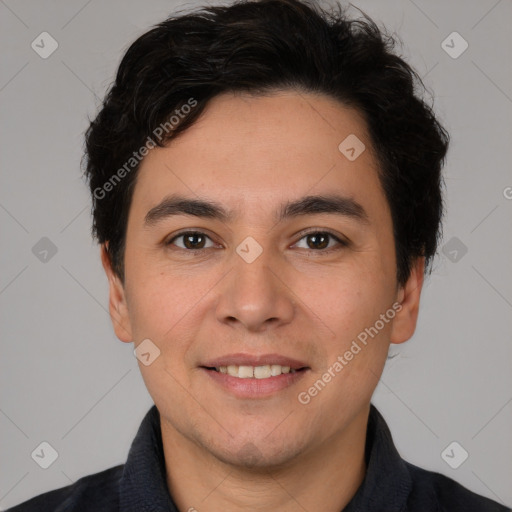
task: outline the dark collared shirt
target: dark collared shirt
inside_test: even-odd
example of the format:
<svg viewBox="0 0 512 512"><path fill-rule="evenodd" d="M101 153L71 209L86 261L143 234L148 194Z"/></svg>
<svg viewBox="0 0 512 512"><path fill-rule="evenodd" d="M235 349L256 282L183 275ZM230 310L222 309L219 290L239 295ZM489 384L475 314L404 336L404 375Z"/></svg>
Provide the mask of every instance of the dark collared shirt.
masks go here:
<svg viewBox="0 0 512 512"><path fill-rule="evenodd" d="M166 482L166 473L161 434L159 412L154 405L146 415L131 446L126 463L80 479L72 485L42 494L6 511L13 512L179 512L169 493ZM343 512L511 512L507 507L473 493L454 481L440 474L424 470L402 460L394 446L390 432L384 420L372 404L369 418L366 445L367 472L363 482L355 495Z"/></svg>

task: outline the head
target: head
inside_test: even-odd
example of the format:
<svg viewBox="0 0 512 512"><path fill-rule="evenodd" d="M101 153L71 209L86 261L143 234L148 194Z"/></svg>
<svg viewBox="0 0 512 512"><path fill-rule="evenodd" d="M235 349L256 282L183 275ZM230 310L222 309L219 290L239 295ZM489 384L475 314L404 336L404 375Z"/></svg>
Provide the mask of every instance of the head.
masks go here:
<svg viewBox="0 0 512 512"><path fill-rule="evenodd" d="M86 172L93 199L93 233L101 245L102 260L110 282L110 311L118 338L138 345L147 338L161 352L148 366L140 363L142 375L166 426L219 459L236 464L255 464L254 448L262 465L281 464L320 446L364 414L383 368L390 343L406 342L414 332L424 274L429 271L440 237L443 208L441 171L449 138L421 96L421 80L393 50L393 40L366 17L350 20L341 9L330 13L298 0L263 0L210 8L166 20L136 40L126 53L100 112L87 131ZM251 397L225 390L210 369L234 354L291 358L300 371L283 390ZM294 418L278 428L287 413Z"/></svg>

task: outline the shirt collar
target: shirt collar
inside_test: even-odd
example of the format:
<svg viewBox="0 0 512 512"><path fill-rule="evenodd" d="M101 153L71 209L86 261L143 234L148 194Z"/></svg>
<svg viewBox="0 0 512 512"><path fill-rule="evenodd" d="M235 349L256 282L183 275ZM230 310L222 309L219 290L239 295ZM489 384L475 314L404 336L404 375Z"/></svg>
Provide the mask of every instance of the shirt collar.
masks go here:
<svg viewBox="0 0 512 512"><path fill-rule="evenodd" d="M120 508L121 512L179 512L169 493L166 480L166 469L162 441L159 411L154 404L144 418L132 443L122 475L119 489Z"/></svg>
<svg viewBox="0 0 512 512"><path fill-rule="evenodd" d="M144 418L130 449L120 482L120 509L124 512L179 512L171 497L167 486L165 461L163 451L159 412L154 404ZM406 466L394 446L391 434L384 419L373 405L371 405L368 423L365 453L367 469L365 477L360 487L343 512L376 512L381 510L384 503L387 512L398 512L403 510L412 485L410 476Z"/></svg>
<svg viewBox="0 0 512 512"><path fill-rule="evenodd" d="M383 510L384 505L386 512L398 512L404 510L407 499L411 491L412 483L410 475L405 463L395 448L390 431L384 419L375 407L371 403L367 430L365 454L367 468L364 480L356 493L343 512L377 512Z"/></svg>

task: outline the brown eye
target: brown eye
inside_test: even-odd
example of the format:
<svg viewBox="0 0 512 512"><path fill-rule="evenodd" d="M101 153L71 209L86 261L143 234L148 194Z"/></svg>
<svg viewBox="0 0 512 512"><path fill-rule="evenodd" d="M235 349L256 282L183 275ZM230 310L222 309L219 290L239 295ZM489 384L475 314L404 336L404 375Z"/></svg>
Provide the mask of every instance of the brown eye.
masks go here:
<svg viewBox="0 0 512 512"><path fill-rule="evenodd" d="M175 245L183 249L190 250L201 250L207 248L205 245L210 238L202 232L185 232L178 235L174 237L165 244L168 245ZM176 242L181 240L181 244Z"/></svg>
<svg viewBox="0 0 512 512"><path fill-rule="evenodd" d="M296 245L307 250L325 253L335 250L341 249L348 246L347 242L330 232L326 231L312 231L305 234ZM300 245L304 239L305 245L300 246Z"/></svg>
<svg viewBox="0 0 512 512"><path fill-rule="evenodd" d="M323 233L313 233L315 234L310 234L306 236L308 246L312 249L325 249L329 244L329 239L330 235Z"/></svg>

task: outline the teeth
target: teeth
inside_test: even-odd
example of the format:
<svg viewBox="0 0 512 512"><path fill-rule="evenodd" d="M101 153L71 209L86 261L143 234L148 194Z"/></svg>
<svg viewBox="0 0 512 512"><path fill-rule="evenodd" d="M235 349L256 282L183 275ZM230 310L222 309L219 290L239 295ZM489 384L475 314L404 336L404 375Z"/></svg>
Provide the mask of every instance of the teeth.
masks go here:
<svg viewBox="0 0 512 512"><path fill-rule="evenodd" d="M265 379L274 376L278 376L282 374L293 373L297 371L287 366L283 366L274 364L272 365L265 365L253 367L254 366L240 365L233 365L216 367L215 370L223 374L227 374L234 377L243 378L248 378Z"/></svg>
<svg viewBox="0 0 512 512"><path fill-rule="evenodd" d="M263 379L272 376L271 370L271 366L269 365L265 365L263 366L259 366L254 368L254 377L258 379Z"/></svg>
<svg viewBox="0 0 512 512"><path fill-rule="evenodd" d="M271 375L274 376L280 375L282 372L282 367L279 365L271 365Z"/></svg>
<svg viewBox="0 0 512 512"><path fill-rule="evenodd" d="M254 374L254 367L250 366L239 366L238 373L238 377L241 378L253 378Z"/></svg>

